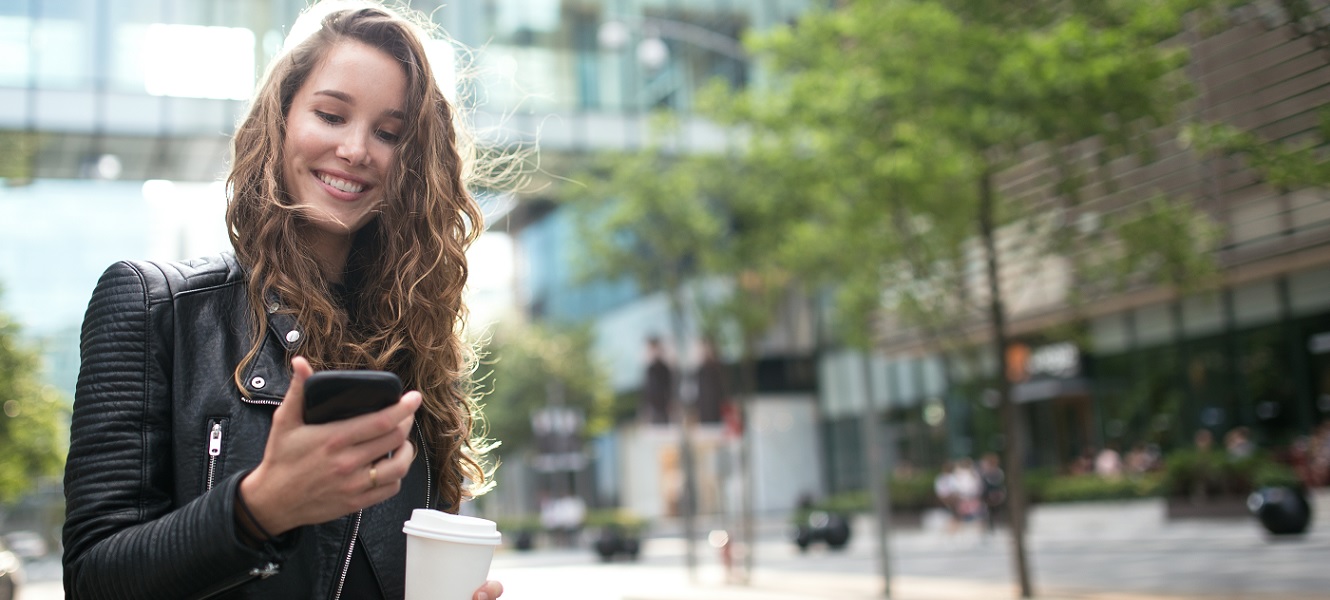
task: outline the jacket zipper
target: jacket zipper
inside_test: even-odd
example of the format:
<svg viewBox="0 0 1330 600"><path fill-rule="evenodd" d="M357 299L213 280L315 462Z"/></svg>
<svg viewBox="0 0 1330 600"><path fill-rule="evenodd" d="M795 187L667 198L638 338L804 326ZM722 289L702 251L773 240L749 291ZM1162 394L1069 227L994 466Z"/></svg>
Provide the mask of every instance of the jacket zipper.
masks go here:
<svg viewBox="0 0 1330 600"><path fill-rule="evenodd" d="M424 440L423 431L418 422L414 426L417 439L420 445L419 454L424 458L425 470L427 481L425 500L425 508L430 509L432 505L431 501L433 488L432 483L432 470L430 467L430 462L428 450Z"/></svg>
<svg viewBox="0 0 1330 600"><path fill-rule="evenodd" d="M353 526L351 538L345 556L333 600L340 600L356 543L363 516L363 510L357 512ZM423 434L417 423L415 429L416 436L421 445L421 454L424 458L427 481L425 504L426 509L431 506L432 488L432 475L428 453L425 449Z"/></svg>
<svg viewBox="0 0 1330 600"><path fill-rule="evenodd" d="M208 458L205 491L211 490L215 482L217 474L217 465L222 456L225 419L210 419L208 427L208 440L206 449ZM244 575L222 583L216 587L201 594L197 598L212 598L234 589L256 578L265 579L277 573L281 567L272 562L267 562L260 567L252 568Z"/></svg>
<svg viewBox="0 0 1330 600"><path fill-rule="evenodd" d="M210 420L207 447L207 472L205 486L205 491L211 490L215 481L217 464L222 454L223 428L223 420Z"/></svg>
<svg viewBox="0 0 1330 600"><path fill-rule="evenodd" d="M353 526L352 533L346 554L343 563L335 594L334 593L333 600L340 600L356 543L361 523L363 513L363 509L356 512L356 517Z"/></svg>

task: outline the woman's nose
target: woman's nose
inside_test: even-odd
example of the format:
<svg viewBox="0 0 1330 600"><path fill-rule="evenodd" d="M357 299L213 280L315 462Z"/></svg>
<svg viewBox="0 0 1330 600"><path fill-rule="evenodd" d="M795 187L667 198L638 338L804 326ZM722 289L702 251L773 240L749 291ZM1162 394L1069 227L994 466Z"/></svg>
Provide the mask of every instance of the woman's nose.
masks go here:
<svg viewBox="0 0 1330 600"><path fill-rule="evenodd" d="M366 141L366 133L355 130L347 132L340 141L336 150L336 155L342 159L353 165L358 165L366 163L369 158Z"/></svg>

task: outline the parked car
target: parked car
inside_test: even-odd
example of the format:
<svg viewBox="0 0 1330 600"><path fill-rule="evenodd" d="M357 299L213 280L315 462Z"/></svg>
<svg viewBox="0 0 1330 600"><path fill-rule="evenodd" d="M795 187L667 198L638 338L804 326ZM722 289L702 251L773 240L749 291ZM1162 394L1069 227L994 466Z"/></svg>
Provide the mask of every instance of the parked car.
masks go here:
<svg viewBox="0 0 1330 600"><path fill-rule="evenodd" d="M2 540L0 540L0 600L14 600L22 586L24 579L24 573L22 559L15 553L9 550Z"/></svg>

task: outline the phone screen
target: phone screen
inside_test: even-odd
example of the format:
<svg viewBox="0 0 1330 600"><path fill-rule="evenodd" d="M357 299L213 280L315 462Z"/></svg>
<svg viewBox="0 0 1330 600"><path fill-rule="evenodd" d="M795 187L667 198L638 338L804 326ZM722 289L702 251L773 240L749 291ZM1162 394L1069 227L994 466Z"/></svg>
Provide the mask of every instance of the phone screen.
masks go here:
<svg viewBox="0 0 1330 600"><path fill-rule="evenodd" d="M376 411L391 405L400 399L402 385L400 380L395 374L384 371L358 370L328 370L314 373L305 383L305 400L304 421L310 424L325 423Z"/></svg>

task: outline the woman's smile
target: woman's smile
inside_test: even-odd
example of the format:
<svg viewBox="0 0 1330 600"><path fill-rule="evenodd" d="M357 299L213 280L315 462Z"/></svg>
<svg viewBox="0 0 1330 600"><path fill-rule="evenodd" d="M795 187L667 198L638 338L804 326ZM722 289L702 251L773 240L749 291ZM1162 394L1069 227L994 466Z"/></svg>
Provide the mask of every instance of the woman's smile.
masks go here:
<svg viewBox="0 0 1330 600"><path fill-rule="evenodd" d="M297 92L288 111L283 163L285 189L314 227L311 236L328 238L311 240L332 264L339 261L335 249L349 244L349 237L372 219L384 201L383 182L392 168L399 139L404 126L406 77L400 64L386 53L362 43L351 41L334 45Z"/></svg>

